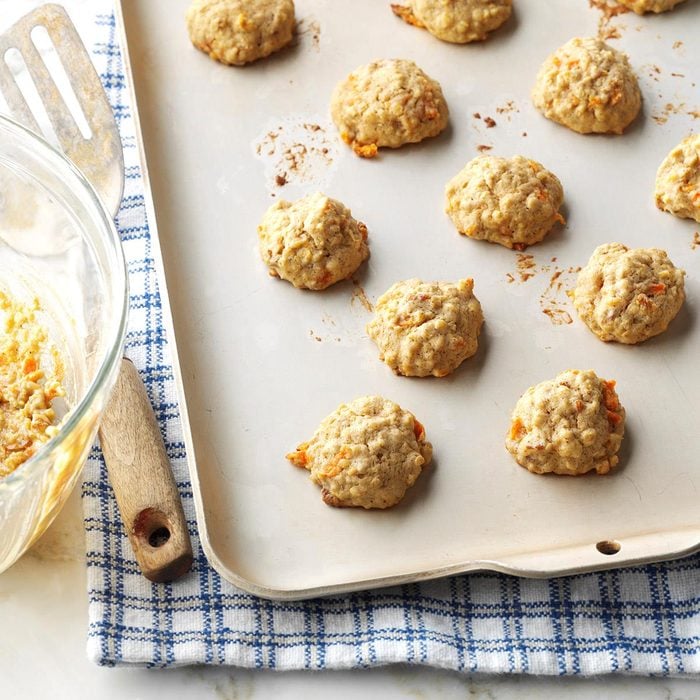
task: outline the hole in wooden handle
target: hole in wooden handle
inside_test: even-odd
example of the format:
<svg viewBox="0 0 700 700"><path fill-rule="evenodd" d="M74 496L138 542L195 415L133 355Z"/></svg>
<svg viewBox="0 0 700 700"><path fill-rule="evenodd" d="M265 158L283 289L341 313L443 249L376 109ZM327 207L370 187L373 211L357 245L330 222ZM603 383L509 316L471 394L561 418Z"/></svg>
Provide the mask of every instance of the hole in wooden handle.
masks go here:
<svg viewBox="0 0 700 700"><path fill-rule="evenodd" d="M171 539L171 528L167 516L162 512L153 508L147 508L140 512L136 518L134 523L133 530L134 534L139 538L146 541L152 548L156 549L165 545Z"/></svg>
<svg viewBox="0 0 700 700"><path fill-rule="evenodd" d="M601 541L596 544L596 549L601 553L605 555L615 555L620 551L621 547L620 543L613 540L607 540L605 541Z"/></svg>

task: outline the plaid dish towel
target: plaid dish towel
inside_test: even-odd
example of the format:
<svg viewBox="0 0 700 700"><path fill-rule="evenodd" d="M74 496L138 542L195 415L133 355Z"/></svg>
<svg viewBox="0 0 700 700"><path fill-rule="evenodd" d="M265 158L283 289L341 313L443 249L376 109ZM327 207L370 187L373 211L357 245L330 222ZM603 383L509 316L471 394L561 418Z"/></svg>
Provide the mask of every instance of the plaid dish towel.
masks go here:
<svg viewBox="0 0 700 700"><path fill-rule="evenodd" d="M154 268L153 244L149 235L132 115L110 6L103 1L80 7L82 15L94 16L94 24L82 28L121 128L126 166L126 191L117 221L128 263L131 285L131 314L126 350L141 371L161 425L186 512L195 551L194 570L183 579L168 585L153 585L140 574L124 532L99 451L95 449L88 460L82 492L87 533L89 613L88 656L100 665L138 664L156 667L189 664L219 664L278 669L319 669L365 667L397 662L429 665L467 672L591 675L611 672L671 675L700 673L700 556L670 563L549 580L528 580L491 573L472 574L432 582L303 602L269 602L244 593L225 581L210 567L199 545L168 345L162 326L162 312Z"/></svg>

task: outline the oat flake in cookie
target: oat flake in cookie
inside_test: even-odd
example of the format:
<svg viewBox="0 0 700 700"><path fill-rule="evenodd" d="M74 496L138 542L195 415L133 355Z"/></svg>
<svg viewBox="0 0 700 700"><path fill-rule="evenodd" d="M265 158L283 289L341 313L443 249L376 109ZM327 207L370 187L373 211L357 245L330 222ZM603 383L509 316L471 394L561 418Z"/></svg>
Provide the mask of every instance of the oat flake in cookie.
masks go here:
<svg viewBox="0 0 700 700"><path fill-rule="evenodd" d="M320 193L314 193L294 202L280 200L270 207L264 215L258 228L259 248L261 256L272 276L277 276L290 282L296 287L317 290L322 290L335 283L351 276L368 256L367 231L366 226L352 217L350 210L341 203Z"/></svg>
<svg viewBox="0 0 700 700"><path fill-rule="evenodd" d="M431 34L444 41L454 43L465 43L486 39L488 33L500 27L509 17L511 13L512 0L410 0L407 5L391 5L393 12L408 23L428 30Z"/></svg>
<svg viewBox="0 0 700 700"><path fill-rule="evenodd" d="M370 158L375 156L379 147L397 148L405 144L418 142L437 135L447 126L449 114L448 108L439 83L429 77L412 61L399 59L374 61L355 70L336 86L331 99L331 114L343 140L352 147L356 154Z"/></svg>
<svg viewBox="0 0 700 700"><path fill-rule="evenodd" d="M616 0L622 5L632 10L638 14L642 14L650 12L657 13L665 12L671 10L677 5L686 0Z"/></svg>
<svg viewBox="0 0 700 700"><path fill-rule="evenodd" d="M578 475L593 471L604 475L618 464L618 453L624 433L625 413L615 390L615 382L599 378L593 371L568 370L561 373L554 379L529 388L519 399L512 414L511 426L506 437L506 447L520 465L537 474L553 473L567 475Z"/></svg>
<svg viewBox="0 0 700 700"><path fill-rule="evenodd" d="M477 351L479 334L483 321L483 316L480 303L473 294L473 279L464 279L456 283L446 282L423 282L418 279L410 279L395 284L378 299L375 309L375 317L367 326L368 335L378 346L381 359L398 374L406 376L446 376Z"/></svg>
<svg viewBox="0 0 700 700"><path fill-rule="evenodd" d="M700 134L692 134L681 141L666 157L657 171L655 187L655 198L657 207L681 218L690 218L700 223Z"/></svg>
<svg viewBox="0 0 700 700"><path fill-rule="evenodd" d="M518 250L523 250L528 246L541 241L556 222L565 223L559 211L563 201L563 188L558 178L539 163L521 156L508 159L495 156L486 155L474 158L454 177L448 182L445 193L446 201L446 212L460 233L476 239L489 241Z"/></svg>
<svg viewBox="0 0 700 700"><path fill-rule="evenodd" d="M625 54L619 52L598 38L574 38L558 49L546 59L539 71L532 93L533 104L548 118L580 133L621 133L635 118L641 106L641 95L636 77Z"/></svg>
<svg viewBox="0 0 700 700"><path fill-rule="evenodd" d="M342 405L323 420L311 440L298 446L297 450L286 456L291 462L310 471L311 480L322 488L322 498L326 504L339 507L387 508L397 504L431 461L432 446L425 438L425 430L412 414L395 403L380 396L364 396Z"/></svg>
<svg viewBox="0 0 700 700"><path fill-rule="evenodd" d="M199 49L221 63L233 65L243 65L267 56L290 43L295 29L295 14L293 0L194 0L186 14L186 22L191 41Z"/></svg>
<svg viewBox="0 0 700 700"><path fill-rule="evenodd" d="M582 321L602 340L631 344L639 343L665 331L682 306L685 297L684 288L684 271L675 267L664 250L653 248L630 249L619 243L610 243L597 247L587 265L579 273L574 293L574 305Z"/></svg>

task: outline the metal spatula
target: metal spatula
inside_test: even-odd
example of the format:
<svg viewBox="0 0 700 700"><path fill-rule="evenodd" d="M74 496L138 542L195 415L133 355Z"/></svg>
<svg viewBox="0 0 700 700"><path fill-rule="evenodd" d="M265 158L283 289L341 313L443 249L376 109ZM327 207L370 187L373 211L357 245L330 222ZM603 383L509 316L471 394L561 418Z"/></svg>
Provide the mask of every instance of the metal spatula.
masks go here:
<svg viewBox="0 0 700 700"><path fill-rule="evenodd" d="M49 140L54 136L65 154L78 166L97 191L107 209L116 215L122 198L124 171L121 143L115 119L102 86L79 35L64 9L60 5L46 4L26 15L0 37L0 89L14 118ZM109 476L124 524L142 572L152 581L169 581L185 573L192 564L192 550L181 502L156 420L144 387L132 363L123 358L118 380L102 419L99 434ZM66 77L73 91L58 85L35 45L36 27L45 28L62 66ZM42 107L37 102L31 107L8 64L8 52L14 52L23 63L43 106L44 114L36 114ZM79 106L84 122L80 125L67 105L71 100Z"/></svg>

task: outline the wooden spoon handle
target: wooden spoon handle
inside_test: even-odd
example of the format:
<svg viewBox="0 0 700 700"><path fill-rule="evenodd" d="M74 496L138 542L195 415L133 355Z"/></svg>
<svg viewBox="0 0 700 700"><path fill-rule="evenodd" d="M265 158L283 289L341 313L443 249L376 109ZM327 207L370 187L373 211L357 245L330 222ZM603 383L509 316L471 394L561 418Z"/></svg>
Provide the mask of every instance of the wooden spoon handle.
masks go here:
<svg viewBox="0 0 700 700"><path fill-rule="evenodd" d="M123 522L141 570L148 579L155 582L166 582L176 579L188 571L193 561L192 549L182 505L158 425L144 386L133 363L123 357L116 385L101 419L99 435L111 484L118 504Z"/></svg>

